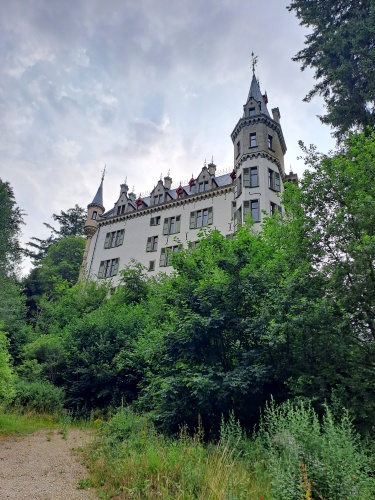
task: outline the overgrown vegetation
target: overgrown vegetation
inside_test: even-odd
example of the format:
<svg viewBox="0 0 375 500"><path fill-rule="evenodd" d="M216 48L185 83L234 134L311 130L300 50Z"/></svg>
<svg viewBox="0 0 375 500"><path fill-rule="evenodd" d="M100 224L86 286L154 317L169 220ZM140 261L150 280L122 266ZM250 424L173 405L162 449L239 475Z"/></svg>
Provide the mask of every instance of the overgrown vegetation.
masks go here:
<svg viewBox="0 0 375 500"><path fill-rule="evenodd" d="M337 138L347 137L336 152L324 155L301 144L307 169L299 186L288 185L283 196L283 213L266 218L260 231L255 231L251 221L238 229L232 240L215 231L202 232L197 247L173 253L174 275L149 278L140 264L135 262L122 272L122 282L113 293L110 282L103 285L78 279L84 244L82 237L85 212L78 206L53 217L60 225L47 240L31 239L32 255L36 266L22 284L17 273L21 252L18 240L23 217L8 183L0 181L0 285L3 293L0 309L0 424L2 434L54 423L30 417L30 427L21 412L60 412L64 405L63 430L71 424L71 415L95 418L99 433L86 458L92 476L88 483L100 489L102 498L176 498L359 499L375 498L375 471L373 433L375 426L375 157L373 59L374 8L371 2L330 2L295 0L290 5L303 25L314 27L306 48L295 56L305 67L314 66L318 82L306 100L319 93L326 99L327 115L321 120L334 126ZM347 135L354 128L364 133Z"/></svg>

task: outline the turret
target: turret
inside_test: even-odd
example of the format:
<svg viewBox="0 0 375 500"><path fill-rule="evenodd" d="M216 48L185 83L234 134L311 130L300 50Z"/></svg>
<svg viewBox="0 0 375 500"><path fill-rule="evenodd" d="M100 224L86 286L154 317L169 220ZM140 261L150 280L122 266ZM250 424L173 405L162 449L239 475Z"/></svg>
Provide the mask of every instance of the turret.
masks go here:
<svg viewBox="0 0 375 500"><path fill-rule="evenodd" d="M88 210L87 217L84 228L84 230L87 239L83 259L81 273L82 278L86 270L87 257L89 252L92 239L97 230L98 226L98 221L100 217L104 212L105 209L103 203L103 191L104 171L103 173L101 182L96 194L93 199L93 200L87 207Z"/></svg>
<svg viewBox="0 0 375 500"><path fill-rule="evenodd" d="M235 207L234 216L234 225L241 224L251 215L256 227L261 227L256 224L262 220L264 210L267 214L281 213L280 195L283 190L283 182L285 178L284 161L284 156L286 152L286 146L280 123L280 112L278 108L272 108L272 118L267 108L268 100L267 93L262 94L258 80L255 75L255 68L257 58L253 57L253 73L249 91L247 97L246 103L243 107L243 114L236 125L231 135L234 148L234 203Z"/></svg>

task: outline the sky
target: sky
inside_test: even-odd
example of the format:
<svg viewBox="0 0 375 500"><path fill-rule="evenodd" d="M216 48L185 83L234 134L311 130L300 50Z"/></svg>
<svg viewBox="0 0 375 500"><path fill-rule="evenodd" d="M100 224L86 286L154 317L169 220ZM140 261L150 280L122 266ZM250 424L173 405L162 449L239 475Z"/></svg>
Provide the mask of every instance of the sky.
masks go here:
<svg viewBox="0 0 375 500"><path fill-rule="evenodd" d="M286 171L291 169L301 175L305 169L298 144L299 140L315 145L324 153L335 146L329 127L321 124L316 115L325 114L321 99L304 104L303 99L315 83L312 70L300 71L300 65L291 59L303 46L307 32L287 9L287 0L0 0L0 178L12 185L18 206L26 212L22 236L23 245L33 236L44 238L50 234L42 222L53 223L51 215L78 205L85 207L94 198L105 164L104 201L106 210L111 209L119 196L120 184L125 181L136 194L148 194L160 178L170 173L174 184L198 175L205 162L213 159L219 173L233 169L233 147L230 135L242 113L252 77L252 52L258 56L256 71L262 91L268 94L268 110L279 106L282 126L288 150L285 159ZM23 273L30 269L30 262L24 261Z"/></svg>

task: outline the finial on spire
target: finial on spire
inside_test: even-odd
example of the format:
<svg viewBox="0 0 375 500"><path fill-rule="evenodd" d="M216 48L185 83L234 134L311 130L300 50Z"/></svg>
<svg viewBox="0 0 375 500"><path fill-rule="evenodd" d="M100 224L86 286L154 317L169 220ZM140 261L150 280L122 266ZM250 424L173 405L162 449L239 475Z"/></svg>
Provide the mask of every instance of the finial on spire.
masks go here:
<svg viewBox="0 0 375 500"><path fill-rule="evenodd" d="M258 58L258 56L255 56L254 52L251 53L252 59L252 71L254 76L255 74L255 68L257 64Z"/></svg>
<svg viewBox="0 0 375 500"><path fill-rule="evenodd" d="M206 158L204 161L204 167L206 167Z"/></svg>
<svg viewBox="0 0 375 500"><path fill-rule="evenodd" d="M102 173L102 177L101 180L104 181L104 178L106 170L106 163L105 165Z"/></svg>
<svg viewBox="0 0 375 500"><path fill-rule="evenodd" d="M160 177L160 181L162 181L162 177L163 177L161 172Z"/></svg>
<svg viewBox="0 0 375 500"><path fill-rule="evenodd" d="M214 163L213 156L212 154L211 163L213 164Z"/></svg>
<svg viewBox="0 0 375 500"><path fill-rule="evenodd" d="M170 177L170 169L168 169L168 173L167 176Z"/></svg>
<svg viewBox="0 0 375 500"><path fill-rule="evenodd" d="M126 175L124 184L127 185L127 177Z"/></svg>

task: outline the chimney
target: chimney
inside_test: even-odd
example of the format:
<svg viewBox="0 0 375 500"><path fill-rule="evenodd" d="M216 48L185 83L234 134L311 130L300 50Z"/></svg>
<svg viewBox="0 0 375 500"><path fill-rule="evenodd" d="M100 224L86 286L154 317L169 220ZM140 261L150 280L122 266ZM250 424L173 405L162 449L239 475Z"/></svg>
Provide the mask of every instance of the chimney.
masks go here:
<svg viewBox="0 0 375 500"><path fill-rule="evenodd" d="M216 169L216 165L213 162L213 158L210 163L207 165L208 171L211 176L215 176Z"/></svg>
<svg viewBox="0 0 375 500"><path fill-rule="evenodd" d="M164 176L164 185L165 189L170 190L172 185L172 179L169 174L168 172L168 174L165 178Z"/></svg>
<svg viewBox="0 0 375 500"><path fill-rule="evenodd" d="M281 117L280 113L279 108L273 108L272 111L273 118L275 122L280 123L280 119Z"/></svg>

